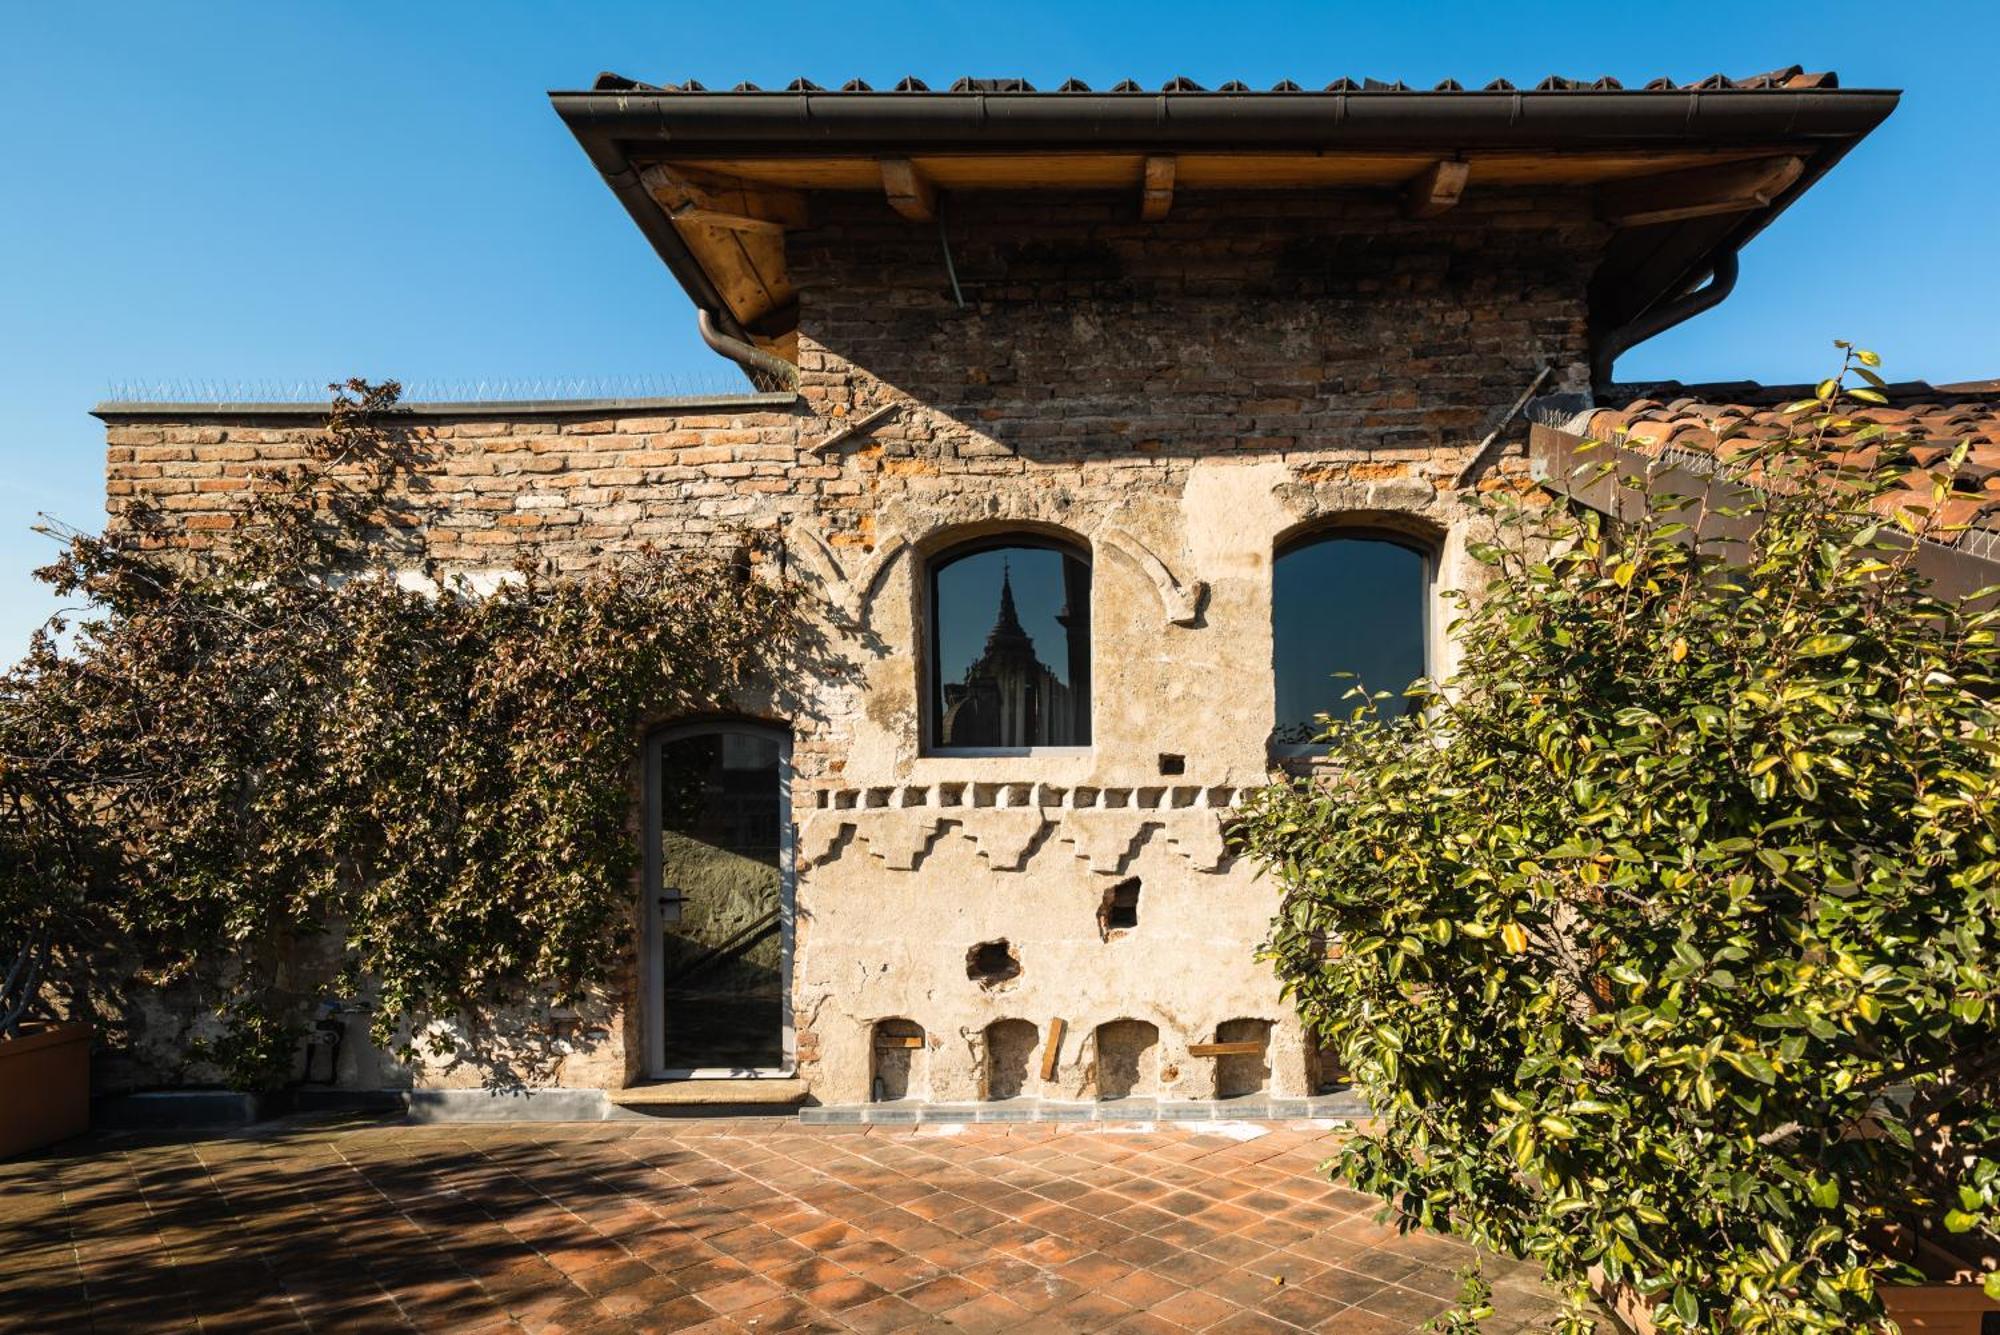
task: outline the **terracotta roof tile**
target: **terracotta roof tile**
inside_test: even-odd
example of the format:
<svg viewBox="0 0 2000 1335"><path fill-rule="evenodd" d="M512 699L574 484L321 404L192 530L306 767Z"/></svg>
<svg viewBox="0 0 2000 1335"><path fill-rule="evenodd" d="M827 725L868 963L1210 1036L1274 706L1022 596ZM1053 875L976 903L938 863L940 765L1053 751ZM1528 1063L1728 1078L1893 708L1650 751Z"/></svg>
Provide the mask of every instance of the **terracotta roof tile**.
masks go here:
<svg viewBox="0 0 2000 1335"><path fill-rule="evenodd" d="M1632 90L1637 92L1838 88L1838 77L1830 72L1807 72L1797 65L1739 79L1717 74L1690 83L1658 78ZM1155 91L1127 78L1105 90L1120 93L1154 92L1187 95L1241 95L1254 92L1240 80L1230 80L1211 90L1182 75L1166 81ZM1622 91L1628 87L1613 77L1580 78L1552 74L1533 85L1533 92ZM652 84L607 72L599 75L594 86L597 91L674 92L707 92L699 82ZM994 94L1037 92L1036 87L1024 78L976 78L961 77L951 84L948 92ZM1408 92L1414 90L1401 80L1356 79L1344 77L1324 85L1327 93ZM751 83L739 83L729 91L739 93L774 91L823 93L829 91L801 76L780 89L766 89ZM894 91L901 93L931 93L930 86L912 75L894 84ZM1471 85L1447 78L1428 91L1441 94L1464 93ZM1070 78L1052 90L1059 93L1090 93L1094 90L1082 80ZM840 83L839 93L867 93L875 91L867 82L857 78ZM1479 89L1484 92L1514 92L1518 86L1504 79L1495 79ZM1286 79L1269 90L1274 93L1298 93L1302 86Z"/></svg>
<svg viewBox="0 0 2000 1335"><path fill-rule="evenodd" d="M1853 425L1829 433L1824 443L1831 463L1855 469L1873 469L1881 455L1876 439L1854 439L1862 427L1874 424L1902 442L1914 473L1940 466L1961 442L1971 442L1970 453L1952 479L1952 491L1942 508L1945 525L2000 531L2000 379L1939 386L1920 381L1888 385L1886 406L1848 401L1842 416ZM1782 440L1800 430L1800 418L1783 414L1783 406L1814 396L1812 385L1763 386L1745 381L1694 386L1670 382L1615 391L1583 421L1582 434L1649 452L1665 449L1730 459L1752 441ZM1890 492L1876 503L1883 514L1905 506L1932 507L1929 479L1913 475L1907 489ZM1959 533L1943 533L1939 539L1953 542Z"/></svg>

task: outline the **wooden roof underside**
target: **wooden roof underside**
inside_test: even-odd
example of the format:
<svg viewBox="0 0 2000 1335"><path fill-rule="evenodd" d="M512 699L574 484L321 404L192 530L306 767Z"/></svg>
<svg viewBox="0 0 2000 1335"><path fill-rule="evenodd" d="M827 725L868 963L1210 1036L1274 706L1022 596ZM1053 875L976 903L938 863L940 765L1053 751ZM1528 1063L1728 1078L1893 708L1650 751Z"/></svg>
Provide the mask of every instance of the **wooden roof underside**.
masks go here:
<svg viewBox="0 0 2000 1335"><path fill-rule="evenodd" d="M1735 145L1711 150L1680 148L1561 151L1475 150L1447 157L1412 151L1186 152L1043 151L1014 153L937 151L901 157L784 154L662 157L641 168L641 180L740 323L759 343L790 358L796 342L790 318L795 296L786 267L785 234L810 224L812 195L819 192L875 193L914 224L934 219L937 192L1107 191L1129 195L1135 221L1169 217L1173 200L1181 192L1370 189L1400 192L1407 217L1432 218L1452 208L1466 192L1512 188L1572 188L1591 191L1596 215L1613 227L1634 231L1693 218L1724 217L1767 207L1798 179L1804 167L1798 147Z"/></svg>

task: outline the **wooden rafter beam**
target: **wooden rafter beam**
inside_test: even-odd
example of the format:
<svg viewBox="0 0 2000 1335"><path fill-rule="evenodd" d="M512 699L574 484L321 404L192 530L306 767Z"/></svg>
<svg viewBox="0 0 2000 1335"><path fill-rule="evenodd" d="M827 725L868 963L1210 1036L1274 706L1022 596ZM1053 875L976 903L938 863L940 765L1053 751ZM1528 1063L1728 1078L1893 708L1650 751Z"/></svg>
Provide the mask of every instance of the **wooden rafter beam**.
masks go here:
<svg viewBox="0 0 2000 1335"><path fill-rule="evenodd" d="M653 164L642 170L642 181L672 220L773 235L806 225L805 197L801 192L766 186L754 186L734 178L690 168Z"/></svg>
<svg viewBox="0 0 2000 1335"><path fill-rule="evenodd" d="M1766 206L1801 177L1805 165L1797 156L1781 156L1715 166L1689 169L1606 184L1598 192L1600 218L1616 227L1631 227L1748 210Z"/></svg>
<svg viewBox="0 0 2000 1335"><path fill-rule="evenodd" d="M913 221L926 222L935 220L937 213L937 192L934 183L908 158L883 158L879 164L884 188L889 203L899 214Z"/></svg>
<svg viewBox="0 0 2000 1335"><path fill-rule="evenodd" d="M1161 221L1167 216L1172 206L1177 168L1177 158L1170 155L1147 156L1144 163L1141 205L1141 218L1146 221Z"/></svg>
<svg viewBox="0 0 2000 1335"><path fill-rule="evenodd" d="M807 224L806 197L799 191L745 180L726 173L673 163L650 163L640 170L641 183L674 225L691 254L708 276L738 322L750 327L796 298L787 275L786 232Z"/></svg>
<svg viewBox="0 0 2000 1335"><path fill-rule="evenodd" d="M1434 162L1412 179L1406 188L1404 210L1407 216L1414 218L1426 218L1442 214L1458 204L1469 178L1470 166L1468 162L1452 159Z"/></svg>

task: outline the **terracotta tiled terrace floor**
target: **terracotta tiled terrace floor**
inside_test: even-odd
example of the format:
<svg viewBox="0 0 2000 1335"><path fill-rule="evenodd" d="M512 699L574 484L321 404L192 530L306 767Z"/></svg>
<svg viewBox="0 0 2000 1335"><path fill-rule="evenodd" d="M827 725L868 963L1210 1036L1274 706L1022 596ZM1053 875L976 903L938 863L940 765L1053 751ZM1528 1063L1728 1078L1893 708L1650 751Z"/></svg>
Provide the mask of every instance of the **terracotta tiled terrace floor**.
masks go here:
<svg viewBox="0 0 2000 1335"><path fill-rule="evenodd" d="M1303 1124L1140 1130L1020 1125L917 1129L802 1127L788 1120L560 1125L281 1124L246 1136L200 1139L99 1138L0 1166L0 1327L8 1330L621 1331L936 1330L993 1331L1410 1331L1448 1305L1470 1251L1453 1241L1378 1226L1369 1199L1328 1185L1316 1172L1339 1133ZM1547 1316L1556 1305L1528 1268L1489 1259L1486 1272L1498 1285L1497 1335Z"/></svg>

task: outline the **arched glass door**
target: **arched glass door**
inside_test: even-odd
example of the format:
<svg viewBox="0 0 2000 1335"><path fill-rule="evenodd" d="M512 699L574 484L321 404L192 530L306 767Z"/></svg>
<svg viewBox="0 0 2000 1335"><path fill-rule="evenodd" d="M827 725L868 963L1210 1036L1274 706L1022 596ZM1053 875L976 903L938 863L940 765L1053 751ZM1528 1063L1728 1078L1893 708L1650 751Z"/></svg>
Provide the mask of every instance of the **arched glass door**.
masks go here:
<svg viewBox="0 0 2000 1335"><path fill-rule="evenodd" d="M789 976L792 935L792 847L789 793L789 733L754 723L721 722L678 727L654 735L647 750L648 842L649 1069L657 1077L779 1075L790 1068Z"/></svg>

